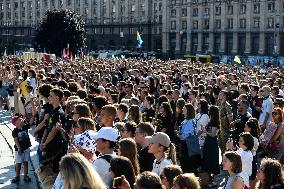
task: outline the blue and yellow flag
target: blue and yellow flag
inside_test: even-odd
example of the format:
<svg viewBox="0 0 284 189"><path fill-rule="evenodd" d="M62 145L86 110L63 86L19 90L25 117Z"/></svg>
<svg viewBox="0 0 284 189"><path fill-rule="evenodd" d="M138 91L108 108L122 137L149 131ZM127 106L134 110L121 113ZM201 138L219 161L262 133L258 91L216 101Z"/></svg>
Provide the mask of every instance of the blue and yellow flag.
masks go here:
<svg viewBox="0 0 284 189"><path fill-rule="evenodd" d="M137 38L138 48L142 48L141 47L143 43L143 40L142 40L140 35L138 31L137 32Z"/></svg>

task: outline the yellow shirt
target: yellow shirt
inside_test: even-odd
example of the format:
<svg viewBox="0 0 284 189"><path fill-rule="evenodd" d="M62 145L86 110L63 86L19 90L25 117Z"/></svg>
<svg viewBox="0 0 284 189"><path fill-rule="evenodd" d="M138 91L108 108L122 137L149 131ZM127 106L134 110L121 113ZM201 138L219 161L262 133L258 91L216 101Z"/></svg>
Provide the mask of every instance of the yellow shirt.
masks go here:
<svg viewBox="0 0 284 189"><path fill-rule="evenodd" d="M22 96L26 98L27 94L28 94L27 89L28 82L25 80L26 81L22 81L20 85L20 94L24 95Z"/></svg>

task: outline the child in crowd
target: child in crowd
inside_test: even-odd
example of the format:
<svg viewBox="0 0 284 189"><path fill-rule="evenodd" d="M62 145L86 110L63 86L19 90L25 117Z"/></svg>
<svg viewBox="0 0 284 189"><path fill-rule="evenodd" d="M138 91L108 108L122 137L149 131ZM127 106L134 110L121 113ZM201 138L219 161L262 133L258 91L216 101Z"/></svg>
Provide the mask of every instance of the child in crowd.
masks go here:
<svg viewBox="0 0 284 189"><path fill-rule="evenodd" d="M12 135L14 139L15 143L15 153L16 173L16 177L12 179L11 183L16 183L20 181L20 175L21 165L23 162L24 166L24 180L25 182L29 182L32 180L31 179L28 175L28 163L30 155L30 150L31 144L28 133L28 129L30 128L30 125L25 123L25 121L22 117L18 116L14 116L13 118L12 116L12 123L16 128L12 131Z"/></svg>

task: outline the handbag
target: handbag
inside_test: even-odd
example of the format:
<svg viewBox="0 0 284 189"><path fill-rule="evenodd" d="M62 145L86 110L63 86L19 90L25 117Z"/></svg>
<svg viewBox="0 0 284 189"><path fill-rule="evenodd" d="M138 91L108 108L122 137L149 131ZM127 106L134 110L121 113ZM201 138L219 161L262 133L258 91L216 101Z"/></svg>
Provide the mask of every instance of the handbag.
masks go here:
<svg viewBox="0 0 284 189"><path fill-rule="evenodd" d="M189 157L190 157L194 155L201 155L201 151L200 147L199 140L198 136L196 132L196 121L194 120L192 120L192 125L193 123L194 132L192 136L192 134L188 134L190 135L185 139L187 147Z"/></svg>

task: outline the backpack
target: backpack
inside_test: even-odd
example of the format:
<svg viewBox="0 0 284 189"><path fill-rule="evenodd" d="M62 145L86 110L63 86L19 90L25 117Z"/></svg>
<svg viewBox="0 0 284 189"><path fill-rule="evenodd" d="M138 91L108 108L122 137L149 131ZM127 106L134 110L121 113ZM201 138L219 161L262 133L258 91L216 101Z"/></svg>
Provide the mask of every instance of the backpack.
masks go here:
<svg viewBox="0 0 284 189"><path fill-rule="evenodd" d="M103 155L101 156L100 156L96 159L103 159L109 163L111 162L111 160L115 157L112 155Z"/></svg>
<svg viewBox="0 0 284 189"><path fill-rule="evenodd" d="M201 155L201 151L200 147L199 140L198 136L196 132L196 121L194 120L192 120L192 122L194 129L194 133L192 136L191 134L185 139L187 147L189 157L193 156L194 155Z"/></svg>

